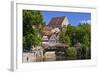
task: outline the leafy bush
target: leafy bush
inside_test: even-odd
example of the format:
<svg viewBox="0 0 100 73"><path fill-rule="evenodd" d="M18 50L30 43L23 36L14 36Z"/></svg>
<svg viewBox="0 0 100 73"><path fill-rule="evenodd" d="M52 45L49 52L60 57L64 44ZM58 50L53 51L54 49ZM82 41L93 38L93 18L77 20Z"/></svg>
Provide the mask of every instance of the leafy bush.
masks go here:
<svg viewBox="0 0 100 73"><path fill-rule="evenodd" d="M60 32L60 36L59 41L62 43L69 45L71 44L71 41L69 36L64 33L66 32Z"/></svg>
<svg viewBox="0 0 100 73"><path fill-rule="evenodd" d="M72 57L76 57L77 56L77 52L76 48L72 47L69 47L67 50L67 56Z"/></svg>
<svg viewBox="0 0 100 73"><path fill-rule="evenodd" d="M81 59L90 59L91 57L91 48L89 47L86 46L88 45L83 44L81 50Z"/></svg>

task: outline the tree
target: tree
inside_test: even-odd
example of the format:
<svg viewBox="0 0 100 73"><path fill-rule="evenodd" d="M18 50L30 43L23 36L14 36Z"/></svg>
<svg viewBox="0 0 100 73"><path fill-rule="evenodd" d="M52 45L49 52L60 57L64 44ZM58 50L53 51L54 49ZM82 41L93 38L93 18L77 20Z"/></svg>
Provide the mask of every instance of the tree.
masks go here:
<svg viewBox="0 0 100 73"><path fill-rule="evenodd" d="M90 51L91 53L91 28L90 24L82 24L78 25L78 30L77 35L78 39L77 37L78 41L80 41L82 45L81 50L81 58L83 59L90 58L91 54ZM80 38L81 38L81 39L80 40Z"/></svg>
<svg viewBox="0 0 100 73"><path fill-rule="evenodd" d="M61 31L59 37L60 35L59 41L62 43L69 45L71 44L70 39L71 38L67 35L64 34L66 33Z"/></svg>
<svg viewBox="0 0 100 73"><path fill-rule="evenodd" d="M91 37L91 31L90 24L80 24L77 26L72 26L70 23L67 27L67 29L65 34L69 36L71 41L71 46L72 46L77 42L81 42L79 43L84 44L88 46L89 47L90 47Z"/></svg>
<svg viewBox="0 0 100 73"><path fill-rule="evenodd" d="M86 51L87 47L87 46L83 44L82 46L81 53L81 59L86 59L86 55L87 49Z"/></svg>
<svg viewBox="0 0 100 73"><path fill-rule="evenodd" d="M91 28L90 24L81 24L79 25L78 26L79 31L78 29L79 34L78 32L79 39L78 37L79 42L80 42L90 48L91 40ZM80 40L80 38L81 38L81 39Z"/></svg>
<svg viewBox="0 0 100 73"><path fill-rule="evenodd" d="M73 46L77 40L76 39L76 34L77 28L76 27L71 25L72 24L68 24L67 29L65 33L66 36L67 34L70 38L70 45Z"/></svg>
<svg viewBox="0 0 100 73"><path fill-rule="evenodd" d="M89 47L90 43L89 40L88 35L84 35L82 40L84 41L81 43L85 44L85 46Z"/></svg>
<svg viewBox="0 0 100 73"><path fill-rule="evenodd" d="M33 45L35 47L41 45L41 39L38 35L38 34L35 29L34 29L33 33L29 33L25 36L23 38L23 46L27 47L27 49L28 47L30 51Z"/></svg>
<svg viewBox="0 0 100 73"><path fill-rule="evenodd" d="M76 44L77 42L81 42L79 43L82 44L82 47L79 49L81 53L80 55L82 59L90 58L91 56L91 51L90 53L91 49L91 25L87 23L83 24L85 23L82 23L77 26L72 26L70 23L67 27L67 29L65 34L66 34L70 37L71 45L72 46ZM77 49L77 51L78 51L78 50Z"/></svg>
<svg viewBox="0 0 100 73"><path fill-rule="evenodd" d="M43 20L43 17L41 12L39 11L25 10L23 10L23 36L26 35L27 35L27 33L32 31L33 28L32 27L33 25L36 29L40 29L37 31L39 31L43 24L44 27L45 23Z"/></svg>
<svg viewBox="0 0 100 73"><path fill-rule="evenodd" d="M25 35L26 40L25 38L26 45L30 48L33 46L37 46L41 44L40 43L41 39L37 36L30 33L30 35L29 33L26 37ZM30 38L31 38L31 39L30 40ZM34 41L36 42L33 42Z"/></svg>
<svg viewBox="0 0 100 73"><path fill-rule="evenodd" d="M44 25L43 17L41 12L39 11L27 10L23 10L23 47L25 47L29 48L29 51L31 47L34 46L35 46L35 47L40 45L41 43L40 33L41 31L41 27L45 26ZM33 29L33 27L34 27L34 28Z"/></svg>

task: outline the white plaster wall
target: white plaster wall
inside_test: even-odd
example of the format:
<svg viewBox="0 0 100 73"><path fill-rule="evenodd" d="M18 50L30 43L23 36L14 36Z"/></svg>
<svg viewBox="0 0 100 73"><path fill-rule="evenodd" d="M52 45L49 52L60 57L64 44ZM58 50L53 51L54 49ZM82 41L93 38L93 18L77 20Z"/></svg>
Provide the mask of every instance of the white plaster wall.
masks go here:
<svg viewBox="0 0 100 73"><path fill-rule="evenodd" d="M69 21L67 17L65 17L65 19L63 21L62 25L66 25L66 27L69 23Z"/></svg>

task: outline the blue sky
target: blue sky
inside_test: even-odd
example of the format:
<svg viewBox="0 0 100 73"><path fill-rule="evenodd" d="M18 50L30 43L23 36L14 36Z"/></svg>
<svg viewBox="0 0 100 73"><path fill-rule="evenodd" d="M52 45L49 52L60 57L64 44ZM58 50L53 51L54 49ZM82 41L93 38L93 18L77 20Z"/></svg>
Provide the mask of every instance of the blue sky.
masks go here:
<svg viewBox="0 0 100 73"><path fill-rule="evenodd" d="M59 16L66 16L68 19L70 24L73 24L71 25L76 26L80 23L87 23L85 22L90 23L91 21L91 13L84 13L80 12L82 13L78 12L61 12L47 11L42 11L43 16L44 20L46 23L47 25L48 23L51 19L52 17Z"/></svg>

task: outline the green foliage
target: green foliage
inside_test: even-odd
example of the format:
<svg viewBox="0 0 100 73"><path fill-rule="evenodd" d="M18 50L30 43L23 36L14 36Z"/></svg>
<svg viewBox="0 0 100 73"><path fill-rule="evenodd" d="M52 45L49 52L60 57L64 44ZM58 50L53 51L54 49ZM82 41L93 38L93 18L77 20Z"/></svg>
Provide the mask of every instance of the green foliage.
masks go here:
<svg viewBox="0 0 100 73"><path fill-rule="evenodd" d="M79 58L84 59L88 58L88 60L91 56L91 25L86 23L87 24L80 24L77 26L72 26L70 23L67 27L67 31L66 29L65 35L68 35L70 38L70 46L73 46L78 42L81 44L83 45L80 47L81 48L76 50L77 52L77 58L81 59ZM67 51L68 57L72 55L70 51L74 52L70 49L71 50L68 49ZM74 50L75 52L75 49L73 49ZM62 35L63 37L63 34Z"/></svg>
<svg viewBox="0 0 100 73"><path fill-rule="evenodd" d="M72 26L70 23L67 27L67 29L65 33L65 34L69 36L71 41L70 40L71 44L70 44L72 47L72 44L73 46L76 41L75 37L76 35L76 30L77 30L75 26Z"/></svg>
<svg viewBox="0 0 100 73"><path fill-rule="evenodd" d="M77 56L77 52L76 48L72 47L69 47L67 50L67 55L70 57L76 57Z"/></svg>
<svg viewBox="0 0 100 73"><path fill-rule="evenodd" d="M41 39L35 31L33 32L35 33L29 33L25 36L23 38L23 44L30 48L33 46L37 46L41 44Z"/></svg>
<svg viewBox="0 0 100 73"><path fill-rule="evenodd" d="M86 47L89 47L90 43L88 36L89 35L84 35L82 40L84 41L81 43L85 44Z"/></svg>
<svg viewBox="0 0 100 73"><path fill-rule="evenodd" d="M23 10L23 35L27 35L28 32L29 34L30 30L31 32L33 28L31 27L34 26L35 26L35 28L39 29L41 26L45 24L45 22L43 22L43 17L40 11L36 11L28 10Z"/></svg>
<svg viewBox="0 0 100 73"><path fill-rule="evenodd" d="M69 36L71 41L71 46L72 46L77 42L81 42L79 43L87 45L87 47L90 47L91 37L91 31L90 24L80 24L77 26L72 26L70 23L67 27L67 30L65 34Z"/></svg>
<svg viewBox="0 0 100 73"><path fill-rule="evenodd" d="M23 46L30 48L33 46L37 46L41 44L41 42L40 33L42 29L41 29L44 25L42 13L39 11L27 10L23 10ZM33 29L33 27L34 27L34 28Z"/></svg>
<svg viewBox="0 0 100 73"><path fill-rule="evenodd" d="M28 10L23 10L23 35L27 35L27 34L31 29L32 31L32 22L31 19L32 21L32 16L31 12L26 11Z"/></svg>
<svg viewBox="0 0 100 73"><path fill-rule="evenodd" d="M90 24L81 24L78 26L78 30L79 32L77 36L79 36L78 40L80 41L78 42L82 42L80 43L87 45L85 46L90 47L91 39L91 28ZM80 38L81 38L81 39L80 40Z"/></svg>
<svg viewBox="0 0 100 73"><path fill-rule="evenodd" d="M81 58L84 59L86 58L87 46L83 44L81 50Z"/></svg>
<svg viewBox="0 0 100 73"><path fill-rule="evenodd" d="M65 44L70 45L70 37L67 35L65 35L65 32L60 32L60 33L59 37L60 36L59 40L60 42Z"/></svg>

